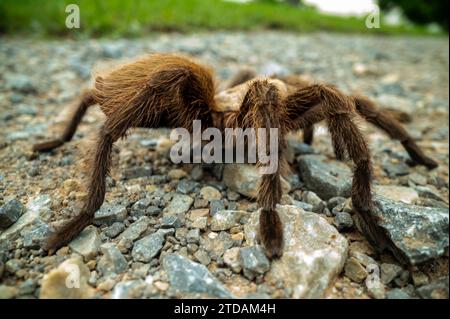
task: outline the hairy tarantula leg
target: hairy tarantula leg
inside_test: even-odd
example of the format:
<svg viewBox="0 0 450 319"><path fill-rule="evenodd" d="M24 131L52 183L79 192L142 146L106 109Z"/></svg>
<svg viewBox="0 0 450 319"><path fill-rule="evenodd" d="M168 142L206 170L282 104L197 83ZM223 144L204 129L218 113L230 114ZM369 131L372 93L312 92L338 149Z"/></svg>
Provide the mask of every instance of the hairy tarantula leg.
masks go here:
<svg viewBox="0 0 450 319"><path fill-rule="evenodd" d="M438 166L437 162L425 155L409 134L397 120L383 113L383 111L379 110L372 101L364 97L354 97L357 110L368 122L373 124L388 134L393 139L400 141L410 156L412 160L431 169L435 168Z"/></svg>
<svg viewBox="0 0 450 319"><path fill-rule="evenodd" d="M342 154L345 150L355 165L352 187L352 202L355 210L360 218L362 231L373 245L381 251L388 247L396 254L398 250L389 238L377 224L377 220L371 213L373 206L371 190L372 170L370 151L363 135L353 120L356 111L353 99L347 96L330 86L318 85L313 85L300 89L287 97L286 106L287 113L290 118L286 119L286 125L293 129L303 129L322 120L326 119L336 152Z"/></svg>
<svg viewBox="0 0 450 319"><path fill-rule="evenodd" d="M257 203L261 208L259 224L259 233L261 241L269 258L276 258L282 256L283 244L283 226L280 218L276 210L276 206L280 201L282 195L281 178L281 169L285 163L285 155L286 142L284 136L283 129L280 125L280 110L281 108L278 88L264 79L252 82L244 98L239 112L236 116L232 126L246 128L250 127L257 128L265 128L266 151L269 144L270 137L269 132L270 128L277 128L279 137L278 144L278 159L275 173L263 174L258 191ZM258 155L258 164L260 167L259 157ZM257 136L258 139L262 137Z"/></svg>
<svg viewBox="0 0 450 319"><path fill-rule="evenodd" d="M305 144L311 145L313 141L314 135L314 126L312 125L310 126L309 126L304 129L303 130L303 139Z"/></svg>
<svg viewBox="0 0 450 319"><path fill-rule="evenodd" d="M121 135L117 134L111 134L106 123L100 128L98 135L95 150L92 156L90 167L90 172L87 197L80 213L49 236L44 247L45 250L54 250L68 243L87 226L91 224L93 220L95 212L100 208L104 200L106 185L106 178L109 173L111 162L111 154L114 141L118 139Z"/></svg>
<svg viewBox="0 0 450 319"><path fill-rule="evenodd" d="M42 152L47 152L61 146L66 142L70 141L75 133L78 126L87 110L89 106L95 104L94 100L90 91L87 91L82 94L81 99L79 103L73 113L68 124L65 129L61 137L56 139L41 143L33 145L33 151Z"/></svg>

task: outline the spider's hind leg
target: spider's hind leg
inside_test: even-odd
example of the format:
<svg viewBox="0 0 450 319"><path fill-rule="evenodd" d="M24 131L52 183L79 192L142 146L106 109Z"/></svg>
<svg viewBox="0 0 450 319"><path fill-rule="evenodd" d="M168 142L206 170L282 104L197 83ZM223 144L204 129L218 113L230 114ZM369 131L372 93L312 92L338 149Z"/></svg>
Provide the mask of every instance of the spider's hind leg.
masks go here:
<svg viewBox="0 0 450 319"><path fill-rule="evenodd" d="M33 145L33 151L42 152L48 152L63 145L66 142L70 141L75 133L77 128L86 112L88 107L95 104L91 91L85 91L82 95L80 101L76 107L73 113L70 118L69 122L61 136L61 137L46 142L40 143Z"/></svg>
<svg viewBox="0 0 450 319"><path fill-rule="evenodd" d="M288 115L285 124L292 130L303 129L321 121L326 120L329 128L335 153L338 159L347 156L354 162L354 170L351 194L353 207L358 214L361 229L370 242L381 251L388 248L394 251L398 250L390 239L378 225L376 217L372 214L373 206L371 184L373 172L370 151L363 135L354 121L355 113L354 100L331 86L323 85L312 85L300 89L288 96L286 102L286 111Z"/></svg>
<svg viewBox="0 0 450 319"><path fill-rule="evenodd" d="M94 214L101 206L104 200L106 189L106 179L110 169L111 163L111 154L114 141L124 134L119 134L112 132L106 122L99 130L95 148L91 156L89 166L90 174L87 189L87 197L80 213L50 235L45 244L44 250L54 250L66 244L87 226L93 222Z"/></svg>
<svg viewBox="0 0 450 319"><path fill-rule="evenodd" d="M388 134L392 139L399 140L414 162L432 169L438 166L437 162L427 156L423 152L413 139L398 121L391 116L385 114L375 106L373 102L364 97L354 97L356 108L359 114L368 121Z"/></svg>

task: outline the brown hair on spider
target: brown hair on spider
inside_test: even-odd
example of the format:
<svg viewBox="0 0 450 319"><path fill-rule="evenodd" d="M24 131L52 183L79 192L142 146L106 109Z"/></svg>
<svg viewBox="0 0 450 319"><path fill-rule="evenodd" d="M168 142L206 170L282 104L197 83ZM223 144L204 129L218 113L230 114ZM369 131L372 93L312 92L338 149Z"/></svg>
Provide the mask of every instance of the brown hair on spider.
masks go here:
<svg viewBox="0 0 450 319"><path fill-rule="evenodd" d="M97 104L107 117L97 134L97 140L90 155L87 195L80 213L54 232L48 239L44 248L51 251L66 244L93 221L94 214L104 202L107 176L111 166L111 153L114 142L126 136L127 130L134 127L155 128L166 127L171 128L182 127L190 129L194 120L201 120L203 129L209 127L226 128L279 128L279 159L275 173L263 175L258 191L257 203L261 207L259 226L260 239L269 258L281 257L283 249L283 226L276 207L282 197L281 178L289 170L286 158L286 133L303 129L305 143L312 144L314 124L325 120L329 129L335 154L338 160L349 158L355 164L351 196L354 209L360 217L362 229L367 238L381 249L387 248L394 251L395 247L387 236L377 227L377 223L369 212L372 208L371 182L372 178L372 162L367 142L355 122L355 117L359 116L381 129L393 139L399 140L415 163L435 168L437 163L425 155L398 121L388 113L377 108L368 98L346 95L331 85L310 83L297 76L258 78L250 69L240 73L229 81L229 88L217 93L212 70L189 57L172 54L152 54L96 77L94 87L83 94L78 105L61 137L51 141L35 145L33 149L40 152L52 150L71 140L88 107Z"/></svg>

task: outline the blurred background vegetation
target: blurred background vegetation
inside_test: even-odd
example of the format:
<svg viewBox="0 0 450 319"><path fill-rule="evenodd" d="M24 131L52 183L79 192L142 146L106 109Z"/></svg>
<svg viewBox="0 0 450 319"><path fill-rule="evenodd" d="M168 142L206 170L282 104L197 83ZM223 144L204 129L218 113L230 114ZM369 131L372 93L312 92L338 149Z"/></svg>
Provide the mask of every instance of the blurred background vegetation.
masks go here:
<svg viewBox="0 0 450 319"><path fill-rule="evenodd" d="M429 34L445 35L448 31L448 0L376 0L383 11L380 29L368 29L365 25L366 15L348 16L326 14L302 0L227 0L99 0L48 0L44 1L30 0L0 0L0 33L12 35L83 38L104 36L113 37L128 37L143 36L155 31L168 31L187 32L221 30L250 30L273 29L301 32L328 31L353 33L404 34L420 35ZM65 10L66 6L72 3L79 5L81 14L81 28L77 30L66 28L65 21L67 14ZM384 21L384 12L390 12L398 9L404 18L401 23L389 24ZM434 23L434 27L430 29L430 23Z"/></svg>

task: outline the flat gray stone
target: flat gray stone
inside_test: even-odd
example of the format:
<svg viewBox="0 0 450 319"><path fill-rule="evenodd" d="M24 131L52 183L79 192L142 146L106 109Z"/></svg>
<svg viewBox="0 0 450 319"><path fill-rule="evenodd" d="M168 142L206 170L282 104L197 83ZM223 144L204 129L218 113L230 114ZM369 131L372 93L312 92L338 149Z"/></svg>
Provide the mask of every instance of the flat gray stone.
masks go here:
<svg viewBox="0 0 450 319"><path fill-rule="evenodd" d="M119 237L121 239L123 238L130 241L134 241L140 237L147 229L148 228L149 218L145 216L143 216L129 226Z"/></svg>
<svg viewBox="0 0 450 319"><path fill-rule="evenodd" d="M374 197L374 209L372 213L378 220L378 224L391 240L395 247L392 252L399 258L413 265L422 263L441 256L448 250L449 244L449 210L441 208L434 208L410 205L400 202L393 201L378 195Z"/></svg>
<svg viewBox="0 0 450 319"><path fill-rule="evenodd" d="M90 260L94 258L97 254L99 250L101 242L96 227L92 225L90 225L83 230L78 236L69 243L69 247L75 252L83 256L86 260Z"/></svg>
<svg viewBox="0 0 450 319"><path fill-rule="evenodd" d="M352 175L351 169L343 163L335 160L328 159L324 156L320 155L304 155L297 158L301 180L304 182L307 189L316 193L322 200L327 200L333 197L348 197L351 195Z"/></svg>
<svg viewBox="0 0 450 319"><path fill-rule="evenodd" d="M205 294L212 297L225 298L232 298L234 297L209 271L204 265L194 262L187 258L177 254L169 254L163 258L163 267L166 272L172 289L178 292L185 293L196 293Z"/></svg>
<svg viewBox="0 0 450 319"><path fill-rule="evenodd" d="M133 260L142 262L147 263L149 262L159 253L163 246L165 239L165 237L169 232L162 230L158 230L157 232L147 236L135 242L131 253ZM173 229L171 232L173 233Z"/></svg>
<svg viewBox="0 0 450 319"><path fill-rule="evenodd" d="M99 269L103 275L119 274L125 272L128 268L128 264L125 258L115 244L111 243L106 243L101 246L101 251L103 254L98 263L97 269Z"/></svg>
<svg viewBox="0 0 450 319"><path fill-rule="evenodd" d="M270 269L270 262L266 256L264 251L262 247L258 245L256 246L245 247L240 249L240 259L244 274L248 279L252 280L256 277L265 273Z"/></svg>
<svg viewBox="0 0 450 319"><path fill-rule="evenodd" d="M292 298L320 298L324 297L325 292L342 270L347 256L348 244L346 239L320 215L311 212L307 212L298 207L287 205L278 205L277 210L284 225L284 251L282 257L271 262L271 268L265 275L265 281L274 284L281 282L284 287L292 290ZM251 246L257 244L257 236L259 217L259 211L254 213L244 228L246 243Z"/></svg>
<svg viewBox="0 0 450 319"><path fill-rule="evenodd" d="M94 219L94 224L98 226L104 224L111 225L115 222L121 222L125 220L127 216L127 211L125 206L121 205L104 203L99 210L95 212Z"/></svg>
<svg viewBox="0 0 450 319"><path fill-rule="evenodd" d="M422 298L425 299L449 299L449 277L447 276L442 278L441 278L434 282L424 286L420 287L416 290L418 295Z"/></svg>
<svg viewBox="0 0 450 319"><path fill-rule="evenodd" d="M164 214L170 215L174 215L183 214L187 212L191 206L194 200L190 196L181 194L175 194L172 200L169 204L165 209Z"/></svg>
<svg viewBox="0 0 450 319"><path fill-rule="evenodd" d="M262 174L259 173L258 169L255 165L245 164L224 164L223 181L226 186L232 190L245 196L251 198L256 198L258 194L258 189ZM291 187L288 182L284 179L282 179L282 187L284 193L288 193Z"/></svg>
<svg viewBox="0 0 450 319"><path fill-rule="evenodd" d="M0 229L5 229L7 228L17 221L21 215L25 212L25 208L21 202L16 199L12 199L2 206L0 208Z"/></svg>
<svg viewBox="0 0 450 319"><path fill-rule="evenodd" d="M245 214L245 211L227 210L221 210L214 214L211 220L211 224L210 226L212 231L218 231L227 230L239 223L240 218Z"/></svg>

